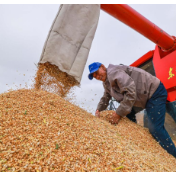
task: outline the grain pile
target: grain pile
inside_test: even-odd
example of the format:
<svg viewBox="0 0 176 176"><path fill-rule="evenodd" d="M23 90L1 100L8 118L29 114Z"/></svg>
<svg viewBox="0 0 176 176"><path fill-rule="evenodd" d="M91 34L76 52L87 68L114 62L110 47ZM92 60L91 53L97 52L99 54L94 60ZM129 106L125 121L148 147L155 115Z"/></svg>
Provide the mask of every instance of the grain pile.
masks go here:
<svg viewBox="0 0 176 176"><path fill-rule="evenodd" d="M61 97L65 97L68 94L72 87L73 87L80 84L75 80L75 78L71 76L64 72L60 71L60 69L55 65L53 65L48 62L41 64L38 65L38 68L35 79L34 88L37 90L41 89L44 90L60 95Z"/></svg>
<svg viewBox="0 0 176 176"><path fill-rule="evenodd" d="M146 129L132 122L125 118L122 119L117 126L113 126L106 121L112 112L108 111L103 112L100 119L88 113L84 110L74 105L57 95L41 90L38 91L34 90L21 89L16 91L0 94L0 171L86 171L170 171L176 171L176 159L170 155L163 149L159 146Z"/></svg>

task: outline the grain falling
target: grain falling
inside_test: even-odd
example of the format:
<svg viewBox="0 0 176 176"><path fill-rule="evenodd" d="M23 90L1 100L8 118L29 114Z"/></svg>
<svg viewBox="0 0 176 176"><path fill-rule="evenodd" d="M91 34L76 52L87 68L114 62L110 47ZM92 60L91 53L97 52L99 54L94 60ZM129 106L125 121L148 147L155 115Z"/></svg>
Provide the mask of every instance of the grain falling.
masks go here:
<svg viewBox="0 0 176 176"><path fill-rule="evenodd" d="M95 117L79 107L72 104L64 99L60 96L43 90L25 89L21 89L6 93L0 94L0 171L7 172L74 172L125 172L172 172L176 171L176 159L165 151L152 137L148 130L130 121L126 118L122 118L117 126L111 125L107 120L113 111L103 111L100 118Z"/></svg>
<svg viewBox="0 0 176 176"><path fill-rule="evenodd" d="M50 92L60 95L62 97L64 97L72 90L70 89L77 85L78 87L79 83L75 80L75 78L71 76L64 72L60 71L60 69L55 65L53 65L48 62L41 64L38 65L38 68L35 79L34 88L37 90L41 89Z"/></svg>

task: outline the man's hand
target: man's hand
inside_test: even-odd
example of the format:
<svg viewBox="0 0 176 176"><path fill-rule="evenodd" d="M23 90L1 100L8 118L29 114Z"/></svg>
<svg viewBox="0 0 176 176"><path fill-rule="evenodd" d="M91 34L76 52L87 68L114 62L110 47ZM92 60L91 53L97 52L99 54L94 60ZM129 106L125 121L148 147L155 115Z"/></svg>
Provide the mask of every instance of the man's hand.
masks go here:
<svg viewBox="0 0 176 176"><path fill-rule="evenodd" d="M99 110L96 110L95 115L95 116L100 118L100 114Z"/></svg>
<svg viewBox="0 0 176 176"><path fill-rule="evenodd" d="M115 113L117 112L114 112L109 120L109 122L112 124L116 124L114 125L118 124L119 120L120 121L121 118L122 117L117 114Z"/></svg>

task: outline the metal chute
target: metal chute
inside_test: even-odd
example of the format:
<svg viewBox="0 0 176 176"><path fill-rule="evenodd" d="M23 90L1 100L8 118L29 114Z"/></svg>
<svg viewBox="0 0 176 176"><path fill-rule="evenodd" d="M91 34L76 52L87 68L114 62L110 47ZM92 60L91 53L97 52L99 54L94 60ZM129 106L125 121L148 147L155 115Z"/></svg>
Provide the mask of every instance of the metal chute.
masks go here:
<svg viewBox="0 0 176 176"><path fill-rule="evenodd" d="M100 10L100 5L92 4L76 4L78 5L72 4L65 4L60 6L60 8L52 25L45 43L41 57L39 63L44 63L49 62L49 63L57 66L62 72L66 72L67 74L73 76L80 83L81 79L85 65L87 61L88 56L97 26L99 18Z"/></svg>

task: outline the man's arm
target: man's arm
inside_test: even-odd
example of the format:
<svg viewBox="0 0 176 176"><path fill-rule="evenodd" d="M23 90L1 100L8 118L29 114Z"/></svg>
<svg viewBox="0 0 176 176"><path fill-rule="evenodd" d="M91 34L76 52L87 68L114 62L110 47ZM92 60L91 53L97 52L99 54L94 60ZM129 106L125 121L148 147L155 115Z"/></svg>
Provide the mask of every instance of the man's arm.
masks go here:
<svg viewBox="0 0 176 176"><path fill-rule="evenodd" d="M105 89L103 97L101 98L99 103L98 104L97 109L99 112L105 110L109 104L110 98L111 100L111 96L108 92L107 93Z"/></svg>
<svg viewBox="0 0 176 176"><path fill-rule="evenodd" d="M122 117L125 116L130 113L133 106L136 100L136 86L133 80L125 71L121 70L115 71L117 70L113 71L108 75L108 78L112 87L118 86L120 89L120 93L124 95L124 97L122 101L121 101L119 106L116 110L116 114Z"/></svg>

